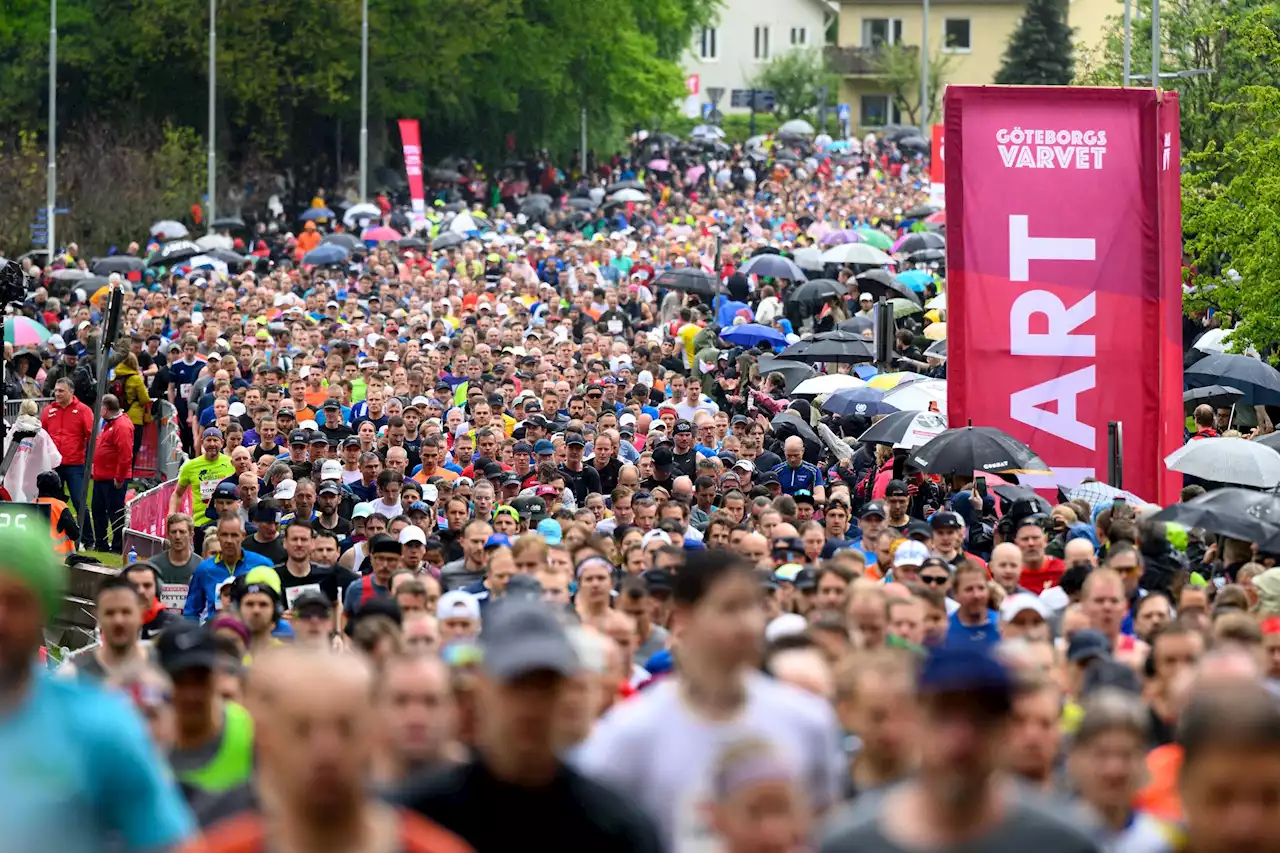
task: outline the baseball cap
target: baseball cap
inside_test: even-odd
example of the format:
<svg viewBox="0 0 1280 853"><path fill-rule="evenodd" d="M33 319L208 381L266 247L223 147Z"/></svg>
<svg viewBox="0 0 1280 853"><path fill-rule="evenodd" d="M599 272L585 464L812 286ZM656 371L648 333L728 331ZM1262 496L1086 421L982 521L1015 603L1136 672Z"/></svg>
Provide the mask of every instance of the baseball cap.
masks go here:
<svg viewBox="0 0 1280 853"><path fill-rule="evenodd" d="M410 525L401 530L399 537L399 544L403 546L408 544L415 543L425 545L426 537L422 529L414 525Z"/></svg>
<svg viewBox="0 0 1280 853"><path fill-rule="evenodd" d="M311 434L309 441L309 444L314 445L328 445L328 437L321 432L318 431Z"/></svg>
<svg viewBox="0 0 1280 853"><path fill-rule="evenodd" d="M542 456L550 455L554 455L555 451L554 444L549 440L545 439L539 439L534 445L533 449L535 454Z"/></svg>
<svg viewBox="0 0 1280 853"><path fill-rule="evenodd" d="M1072 636L1068 645L1067 654L1068 662L1077 663L1093 658L1110 658L1112 654L1111 644L1105 634L1098 630L1089 628L1076 631Z"/></svg>
<svg viewBox="0 0 1280 853"><path fill-rule="evenodd" d="M510 547L511 541L507 535L499 533L494 533L489 536L486 541L484 547L485 552L494 548L503 547Z"/></svg>
<svg viewBox="0 0 1280 853"><path fill-rule="evenodd" d="M749 424L750 421L745 415L739 414L733 416L731 420L731 425L745 424Z"/></svg>
<svg viewBox="0 0 1280 853"><path fill-rule="evenodd" d="M1108 659L1097 659L1087 666L1081 686L1081 698L1087 697L1096 692L1103 689L1119 690L1139 697L1142 692L1142 685L1138 676L1130 666Z"/></svg>
<svg viewBox="0 0 1280 853"><path fill-rule="evenodd" d="M352 518L369 518L375 511L371 502L362 502L355 505L352 509Z"/></svg>
<svg viewBox="0 0 1280 853"><path fill-rule="evenodd" d="M585 439L580 433L567 433L565 437L565 442L567 446L580 446L585 447L586 443Z"/></svg>
<svg viewBox="0 0 1280 853"><path fill-rule="evenodd" d="M318 495L327 494L340 495L341 491L337 483L331 481L327 481L322 483L317 492Z"/></svg>
<svg viewBox="0 0 1280 853"><path fill-rule="evenodd" d="M933 514L929 522L933 529L962 529L965 525L963 518L957 512L951 511L940 511Z"/></svg>
<svg viewBox="0 0 1280 853"><path fill-rule="evenodd" d="M651 593L655 591L669 591L673 589L674 579L670 571L665 569L648 569L641 574L641 578L645 583L648 589Z"/></svg>
<svg viewBox="0 0 1280 853"><path fill-rule="evenodd" d="M651 543L655 541L659 541L668 546L673 544L670 535L665 531L656 528L650 530L643 535L641 546L646 547Z"/></svg>
<svg viewBox="0 0 1280 853"><path fill-rule="evenodd" d="M298 429L292 431L289 435L289 444L304 444L308 443L309 435L307 431L303 429Z"/></svg>
<svg viewBox="0 0 1280 853"><path fill-rule="evenodd" d="M989 650L962 646L943 646L931 649L918 673L918 686L921 693L982 692L1000 694L1011 698L1015 684L1009 670Z"/></svg>
<svg viewBox="0 0 1280 853"><path fill-rule="evenodd" d="M548 671L567 677L574 675L579 667L578 656L560 619L546 606L539 602L500 599L490 605L480 643L483 656L483 666L489 676L504 682L514 681L532 673Z"/></svg>
<svg viewBox="0 0 1280 853"><path fill-rule="evenodd" d="M225 438L222 432L218 427L209 427L203 431L202 438L209 438L211 437L221 439Z"/></svg>
<svg viewBox="0 0 1280 853"><path fill-rule="evenodd" d="M212 632L205 627L191 622L180 622L162 631L155 644L157 658L162 669L171 676L193 669L213 669L216 663L217 654Z"/></svg>
<svg viewBox="0 0 1280 853"><path fill-rule="evenodd" d="M894 479L887 484L885 491L885 497L904 497L908 496L908 490L906 485L902 480Z"/></svg>
<svg viewBox="0 0 1280 853"><path fill-rule="evenodd" d="M513 453L519 454L528 455L533 453L533 445L526 441L519 441L514 444L512 448Z"/></svg>
<svg viewBox="0 0 1280 853"><path fill-rule="evenodd" d="M1030 593L1020 592L1006 598L1003 602L1000 609L1000 618L1002 622L1010 622L1022 612L1028 610L1035 612L1043 619L1047 621L1051 615L1048 607L1039 597Z"/></svg>
<svg viewBox="0 0 1280 853"><path fill-rule="evenodd" d="M888 517L883 506L880 502L872 501L864 505L860 513L860 518L866 518L872 516L876 516L883 519Z"/></svg>
<svg viewBox="0 0 1280 853"><path fill-rule="evenodd" d="M537 486L535 494L539 497L554 497L559 495L559 492L554 485L547 484Z"/></svg>
<svg viewBox="0 0 1280 853"><path fill-rule="evenodd" d="M342 440L342 447L355 447L359 448L361 445L360 439L355 436L349 436Z"/></svg>
<svg viewBox="0 0 1280 853"><path fill-rule="evenodd" d="M475 596L462 590L453 590L443 594L438 601L436 615L439 620L454 618L464 618L478 621L481 617L480 606Z"/></svg>
<svg viewBox="0 0 1280 853"><path fill-rule="evenodd" d="M559 521L549 518L545 518L538 522L536 529L537 533L543 536L548 545L557 545L561 543L562 539L562 530Z"/></svg>
<svg viewBox="0 0 1280 853"><path fill-rule="evenodd" d="M517 510L521 517L537 521L544 520L546 513L546 502L535 495L523 495L510 500L510 505Z"/></svg>
<svg viewBox="0 0 1280 853"><path fill-rule="evenodd" d="M336 460L327 460L322 463L320 477L321 480L340 480L342 476L342 464Z"/></svg>
<svg viewBox="0 0 1280 853"><path fill-rule="evenodd" d="M419 512L425 514L430 514L431 510L427 503L420 501L416 501L411 503L406 511L408 513L412 513Z"/></svg>
<svg viewBox="0 0 1280 853"><path fill-rule="evenodd" d="M429 482L423 485L421 490L423 502L434 505L438 500L439 496L439 491L438 486Z"/></svg>
<svg viewBox="0 0 1280 853"><path fill-rule="evenodd" d="M341 403L336 398L328 398L323 405L323 410L341 410Z"/></svg>
<svg viewBox="0 0 1280 853"><path fill-rule="evenodd" d="M257 523L279 523L281 512L277 507L271 506L261 500L253 509L250 515L250 521Z"/></svg>
<svg viewBox="0 0 1280 853"><path fill-rule="evenodd" d="M277 486L273 496L276 500L291 499L295 496L297 483L291 479L287 479L281 481Z"/></svg>
<svg viewBox="0 0 1280 853"><path fill-rule="evenodd" d="M234 483L221 482L216 487L212 495L213 500L225 499L234 500L240 500L240 495L238 487Z"/></svg>
<svg viewBox="0 0 1280 853"><path fill-rule="evenodd" d="M540 601L542 594L542 586L536 577L530 574L517 573L510 578L504 593L504 598L509 600Z"/></svg>
<svg viewBox="0 0 1280 853"><path fill-rule="evenodd" d="M653 462L655 469L659 469L664 471L668 471L674 466L674 456L671 450L665 447L660 447L653 452Z"/></svg>
<svg viewBox="0 0 1280 853"><path fill-rule="evenodd" d="M796 589L802 591L811 591L817 589L817 570L811 567L805 567L798 572L795 576L793 582Z"/></svg>
<svg viewBox="0 0 1280 853"><path fill-rule="evenodd" d="M757 473L753 478L756 485L779 485L780 483L777 473L771 470Z"/></svg>
<svg viewBox="0 0 1280 853"><path fill-rule="evenodd" d="M793 499L798 503L815 504L815 499L813 493L809 490L805 489L801 489L795 491L792 495Z"/></svg>
<svg viewBox="0 0 1280 853"><path fill-rule="evenodd" d="M804 634L809 628L807 619L802 615L795 613L784 613L774 618L765 626L765 642L773 642L782 638L792 636Z"/></svg>
<svg viewBox="0 0 1280 853"><path fill-rule="evenodd" d="M368 543L368 553L373 554L380 554L389 553L398 555L402 553L402 548L398 539L391 536L385 533L379 533L372 537Z"/></svg>
<svg viewBox="0 0 1280 853"><path fill-rule="evenodd" d="M298 615L317 615L328 616L333 610L332 604L324 594L317 590L309 590L302 593L294 600L292 608L294 613Z"/></svg>
<svg viewBox="0 0 1280 853"><path fill-rule="evenodd" d="M673 434L688 433L692 433L692 424L687 420L678 420L674 427Z"/></svg>

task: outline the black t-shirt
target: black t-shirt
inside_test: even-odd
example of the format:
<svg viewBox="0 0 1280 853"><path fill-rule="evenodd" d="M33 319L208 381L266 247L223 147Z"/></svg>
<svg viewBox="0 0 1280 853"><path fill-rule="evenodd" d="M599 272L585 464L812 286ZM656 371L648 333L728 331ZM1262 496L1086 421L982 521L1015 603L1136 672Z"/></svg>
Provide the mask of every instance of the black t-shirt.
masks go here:
<svg viewBox="0 0 1280 853"><path fill-rule="evenodd" d="M246 536L242 545L243 550L252 552L267 558L274 564L284 562L287 556L284 548L283 537L279 536L270 542L266 543L259 542L254 536Z"/></svg>
<svg viewBox="0 0 1280 853"><path fill-rule="evenodd" d="M673 454L674 460L674 468L681 474L688 476L692 478L696 476L698 458L698 454L696 448L692 448L684 454Z"/></svg>
<svg viewBox="0 0 1280 853"><path fill-rule="evenodd" d="M604 468L599 468L595 467L594 463L588 463L592 469L596 471L600 482L600 494L609 495L617 486L620 471L622 464L619 459L615 457L609 461Z"/></svg>
<svg viewBox="0 0 1280 853"><path fill-rule="evenodd" d="M251 451L252 458L256 462L265 456L270 456L277 457L286 448L278 443L274 449L268 448L264 448L259 444L255 444Z"/></svg>
<svg viewBox="0 0 1280 853"><path fill-rule="evenodd" d="M335 534L340 542L351 534L352 527L350 521L339 514L336 525L332 528L327 528L321 523L321 518L318 514L311 522L312 530L317 533L324 532L329 532Z"/></svg>
<svg viewBox="0 0 1280 853"><path fill-rule="evenodd" d="M564 764L550 785L539 789L522 788L497 780L480 760L412 779L396 798L400 803L451 830L479 851L514 850L528 845L528 827L538 826L539 846L547 850L604 853L657 853L663 848L655 824L638 807L610 789L586 777Z"/></svg>
<svg viewBox="0 0 1280 853"><path fill-rule="evenodd" d="M283 560L274 567L280 578L286 608L291 608L295 599L306 590L319 589L336 607L340 595L352 582L359 580L360 576L348 569L338 566L327 566L312 562L310 573L305 577L299 578L290 573Z"/></svg>
<svg viewBox="0 0 1280 853"><path fill-rule="evenodd" d="M601 493L601 484L600 477L594 468L586 466L580 471L572 471L562 465L558 468L566 482L566 486L573 492L578 508L585 507L587 495L591 493Z"/></svg>

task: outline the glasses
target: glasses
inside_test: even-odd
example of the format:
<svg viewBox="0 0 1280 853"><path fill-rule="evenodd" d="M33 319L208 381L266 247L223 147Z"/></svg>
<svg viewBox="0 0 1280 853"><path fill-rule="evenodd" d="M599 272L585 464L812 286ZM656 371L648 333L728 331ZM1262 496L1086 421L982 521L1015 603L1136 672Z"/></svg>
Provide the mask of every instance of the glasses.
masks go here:
<svg viewBox="0 0 1280 853"><path fill-rule="evenodd" d="M945 576L929 575L920 575L918 580L927 585L944 585L949 581L949 577Z"/></svg>

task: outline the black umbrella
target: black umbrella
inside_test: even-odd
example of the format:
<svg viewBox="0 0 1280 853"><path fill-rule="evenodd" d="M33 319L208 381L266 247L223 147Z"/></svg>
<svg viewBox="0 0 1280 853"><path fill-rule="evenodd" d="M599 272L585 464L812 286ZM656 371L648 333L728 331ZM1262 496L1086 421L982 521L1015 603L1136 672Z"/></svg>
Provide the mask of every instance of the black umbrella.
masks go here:
<svg viewBox="0 0 1280 853"><path fill-rule="evenodd" d="M945 238L938 234L931 232L916 232L907 236L897 248L897 252L905 254L911 254L931 249L936 250L945 248Z"/></svg>
<svg viewBox="0 0 1280 853"><path fill-rule="evenodd" d="M519 212L527 217L544 215L551 209L551 201L549 197L543 196L541 197L531 197L523 201L520 205Z"/></svg>
<svg viewBox="0 0 1280 853"><path fill-rule="evenodd" d="M169 265L182 260L204 253L203 249L193 242L188 240L178 240L167 243L150 256L149 261L152 265L159 264Z"/></svg>
<svg viewBox="0 0 1280 853"><path fill-rule="evenodd" d="M223 230L244 229L246 225L243 219L237 216L228 216L226 217L220 217L214 220L210 223L210 227L215 230Z"/></svg>
<svg viewBox="0 0 1280 853"><path fill-rule="evenodd" d="M657 287L708 296L714 296L719 290L719 283L715 276L702 270L687 267L667 271L658 276L654 283Z"/></svg>
<svg viewBox="0 0 1280 853"><path fill-rule="evenodd" d="M812 308L822 305L830 298L847 296L849 292L847 286L842 283L832 279L813 279L788 290L785 295L786 303Z"/></svg>
<svg viewBox="0 0 1280 853"><path fill-rule="evenodd" d="M908 260L914 263L923 263L940 262L945 261L946 254L944 249L926 249L914 252L908 255Z"/></svg>
<svg viewBox="0 0 1280 853"><path fill-rule="evenodd" d="M772 246L761 246L752 252L751 257L754 257L762 255L782 255L781 251L778 247Z"/></svg>
<svg viewBox="0 0 1280 853"><path fill-rule="evenodd" d="M911 219L922 219L938 211L939 208L928 204L920 204L909 208L904 212L903 217Z"/></svg>
<svg viewBox="0 0 1280 853"><path fill-rule="evenodd" d="M399 249L403 250L407 249L412 250L425 250L429 247L426 241L417 237L406 237L397 242Z"/></svg>
<svg viewBox="0 0 1280 853"><path fill-rule="evenodd" d="M243 255L231 251L220 249L214 249L204 253L206 256L222 262L232 266L238 267L250 260Z"/></svg>
<svg viewBox="0 0 1280 853"><path fill-rule="evenodd" d="M1259 544L1269 551L1278 546L1277 539L1280 535L1280 498L1271 492L1263 492L1240 488L1221 488L1197 496L1185 502L1171 505L1150 518L1154 522L1173 522L1188 528L1200 527L1210 532Z"/></svg>
<svg viewBox="0 0 1280 853"><path fill-rule="evenodd" d="M899 148L920 151L927 151L930 147L930 142L922 137L917 135L903 138L897 141Z"/></svg>
<svg viewBox="0 0 1280 853"><path fill-rule="evenodd" d="M146 262L141 258L130 256L114 256L94 259L89 267L95 275L109 275L114 272L123 275L128 273L141 271L146 268Z"/></svg>
<svg viewBox="0 0 1280 853"><path fill-rule="evenodd" d="M969 475L976 471L998 474L1051 474L1047 464L1026 445L997 428L968 426L949 430L916 450L910 457L910 463L924 472L948 475Z"/></svg>
<svg viewBox="0 0 1280 853"><path fill-rule="evenodd" d="M797 436L801 438L805 446L804 458L809 461L816 461L821 453L823 445L811 426L802 418L793 412L785 411L773 418L771 422L771 428L775 437L785 441L786 438Z"/></svg>
<svg viewBox="0 0 1280 853"><path fill-rule="evenodd" d="M1243 395L1239 401L1245 405L1280 405L1280 372L1260 360L1241 355L1229 354L1214 354L1198 361L1184 371L1184 385L1189 388L1198 388L1213 385L1221 385L1239 389Z"/></svg>
<svg viewBox="0 0 1280 853"><path fill-rule="evenodd" d="M778 373L782 375L785 381L785 389L788 394L803 381L816 375L817 371L813 366L802 362L790 360L782 360L771 356L767 356L759 359L756 365L760 377L766 377L771 374Z"/></svg>
<svg viewBox="0 0 1280 853"><path fill-rule="evenodd" d="M885 299L906 298L918 305L922 303L919 296L908 286L883 269L876 269L862 273L855 277L856 284L861 291L871 294L874 299L884 295Z"/></svg>
<svg viewBox="0 0 1280 853"><path fill-rule="evenodd" d="M1242 399L1244 395L1242 391L1234 387L1215 384L1192 389L1185 391L1183 397L1185 413L1190 415L1198 405L1208 405L1214 408L1228 408L1233 406Z"/></svg>
<svg viewBox="0 0 1280 853"><path fill-rule="evenodd" d="M466 236L455 232L447 232L433 239L430 247L434 250L447 249L466 242Z"/></svg>
<svg viewBox="0 0 1280 853"><path fill-rule="evenodd" d="M833 363L864 363L874 361L874 352L871 341L861 336L850 333L841 333L849 336L848 340L824 340L802 341L789 347L777 356L781 359L802 361L810 363L816 362Z"/></svg>
<svg viewBox="0 0 1280 853"><path fill-rule="evenodd" d="M568 207L580 210L584 210L588 211L596 209L598 206L594 200L590 198L580 197L569 198L566 203Z"/></svg>
<svg viewBox="0 0 1280 853"><path fill-rule="evenodd" d="M356 235L346 232L325 235L321 241L322 244L335 244L347 249L349 253L363 252L366 248L365 244Z"/></svg>
<svg viewBox="0 0 1280 853"><path fill-rule="evenodd" d="M860 436L858 440L869 443L902 446L910 449L921 447L947 429L946 417L937 412L902 411L886 415Z"/></svg>
<svg viewBox="0 0 1280 853"><path fill-rule="evenodd" d="M995 485L991 490L997 495L1008 502L1006 508L1018 501L1027 501L1036 513L1051 514L1052 506L1048 500L1029 487L1025 486L1005 483Z"/></svg>
<svg viewBox="0 0 1280 853"><path fill-rule="evenodd" d="M871 317L859 315L855 315L849 319L841 322L835 327L839 330L861 334L863 332L874 328L874 321Z"/></svg>

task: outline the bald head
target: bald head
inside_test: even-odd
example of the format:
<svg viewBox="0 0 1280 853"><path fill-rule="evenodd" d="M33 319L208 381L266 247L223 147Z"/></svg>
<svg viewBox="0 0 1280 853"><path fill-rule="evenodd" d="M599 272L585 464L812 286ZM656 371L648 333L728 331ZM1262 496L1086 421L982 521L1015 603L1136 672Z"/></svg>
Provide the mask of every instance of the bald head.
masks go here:
<svg viewBox="0 0 1280 853"><path fill-rule="evenodd" d="M674 479L672 487L672 495L679 496L692 497L694 493L694 488L692 480L687 475L682 475Z"/></svg>
<svg viewBox="0 0 1280 853"><path fill-rule="evenodd" d="M803 440L797 436L793 436L786 439L784 443L784 452L789 454L794 452L803 454L804 448Z"/></svg>
<svg viewBox="0 0 1280 853"><path fill-rule="evenodd" d="M1064 549L1064 561L1068 567L1080 563L1088 563L1096 567L1097 559L1092 543L1086 538L1080 537L1067 542Z"/></svg>

